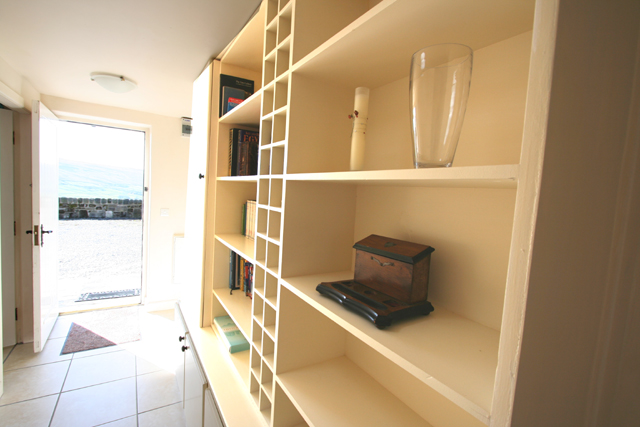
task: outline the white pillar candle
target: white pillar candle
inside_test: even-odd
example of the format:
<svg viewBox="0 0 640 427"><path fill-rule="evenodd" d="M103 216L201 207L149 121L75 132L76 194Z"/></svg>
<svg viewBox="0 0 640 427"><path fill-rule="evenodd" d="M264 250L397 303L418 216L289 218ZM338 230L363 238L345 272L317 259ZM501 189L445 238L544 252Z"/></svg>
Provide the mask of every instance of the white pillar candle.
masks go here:
<svg viewBox="0 0 640 427"><path fill-rule="evenodd" d="M351 154L350 169L354 171L363 169L365 144L365 138L368 115L369 89L365 87L358 87L355 92L355 96L353 120L353 127L351 143Z"/></svg>

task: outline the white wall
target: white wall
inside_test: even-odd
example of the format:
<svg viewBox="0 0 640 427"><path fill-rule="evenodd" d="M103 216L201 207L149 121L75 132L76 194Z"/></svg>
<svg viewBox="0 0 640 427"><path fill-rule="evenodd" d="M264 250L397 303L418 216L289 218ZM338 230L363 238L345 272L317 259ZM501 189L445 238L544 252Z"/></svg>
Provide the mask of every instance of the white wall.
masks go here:
<svg viewBox="0 0 640 427"><path fill-rule="evenodd" d="M179 117L170 117L130 110L81 102L42 94L41 101L61 118L72 118L79 121L96 122L129 126L136 128L146 128L150 130L150 162L148 176L149 198L145 217L148 221L147 260L146 280L147 286L145 303L150 304L171 301L178 298L180 285L172 284L173 235L184 233L189 140L181 136L181 121ZM169 209L169 217L160 217L160 209Z"/></svg>

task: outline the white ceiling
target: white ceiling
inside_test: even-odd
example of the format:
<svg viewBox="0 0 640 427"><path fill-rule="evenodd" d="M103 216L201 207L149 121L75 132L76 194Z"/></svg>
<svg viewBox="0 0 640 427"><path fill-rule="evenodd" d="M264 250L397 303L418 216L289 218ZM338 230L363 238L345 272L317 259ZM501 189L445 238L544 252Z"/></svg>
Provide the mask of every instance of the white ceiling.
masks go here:
<svg viewBox="0 0 640 427"><path fill-rule="evenodd" d="M192 83L203 69L209 58L217 56L247 22L259 4L261 0L0 0L0 57L25 78L42 94L177 117L190 115ZM90 80L90 73L96 71L122 75L136 82L139 86L129 93L117 94L109 92Z"/></svg>

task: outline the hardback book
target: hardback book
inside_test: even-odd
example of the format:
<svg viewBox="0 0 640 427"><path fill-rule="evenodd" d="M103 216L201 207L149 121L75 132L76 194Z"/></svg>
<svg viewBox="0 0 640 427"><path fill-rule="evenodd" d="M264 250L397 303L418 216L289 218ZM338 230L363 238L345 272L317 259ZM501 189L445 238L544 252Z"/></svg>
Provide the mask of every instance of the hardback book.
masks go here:
<svg viewBox="0 0 640 427"><path fill-rule="evenodd" d="M223 99L222 111L223 115L226 114L239 105L247 98L252 95L244 90L231 87L223 87L222 95Z"/></svg>
<svg viewBox="0 0 640 427"><path fill-rule="evenodd" d="M231 318L227 314L227 316L214 317L214 323L219 336L222 342L223 342L230 353L234 353L247 350L251 347Z"/></svg>
<svg viewBox="0 0 640 427"><path fill-rule="evenodd" d="M231 128L229 136L229 147L228 176L238 176L257 175L258 150L259 138L259 132L235 128Z"/></svg>
<svg viewBox="0 0 640 427"><path fill-rule="evenodd" d="M238 168L237 166L238 176L242 176L257 175L258 150L259 136L259 132L249 131L243 131L239 132L238 151Z"/></svg>
<svg viewBox="0 0 640 427"><path fill-rule="evenodd" d="M246 79L229 75L221 74L220 77L219 112L220 117L226 113L225 109L223 108L224 102L223 90L225 87L230 88L241 90L247 94L245 97L241 98L235 96L231 97L235 99L240 99L244 100L250 96L254 93L254 81ZM227 107L228 105L228 97L227 99Z"/></svg>

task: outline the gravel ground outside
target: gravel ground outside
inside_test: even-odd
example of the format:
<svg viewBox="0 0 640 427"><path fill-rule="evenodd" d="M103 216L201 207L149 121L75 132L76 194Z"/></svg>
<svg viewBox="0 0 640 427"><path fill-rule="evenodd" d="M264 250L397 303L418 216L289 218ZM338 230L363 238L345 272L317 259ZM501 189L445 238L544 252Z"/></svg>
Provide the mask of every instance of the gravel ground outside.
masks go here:
<svg viewBox="0 0 640 427"><path fill-rule="evenodd" d="M81 294L90 292L109 291L141 288L142 266L142 220L86 220L59 220L59 259L58 288L61 312L81 310L88 308L95 308L96 304L87 302L75 303ZM130 298L118 298L100 302L99 306L129 304L133 302Z"/></svg>

